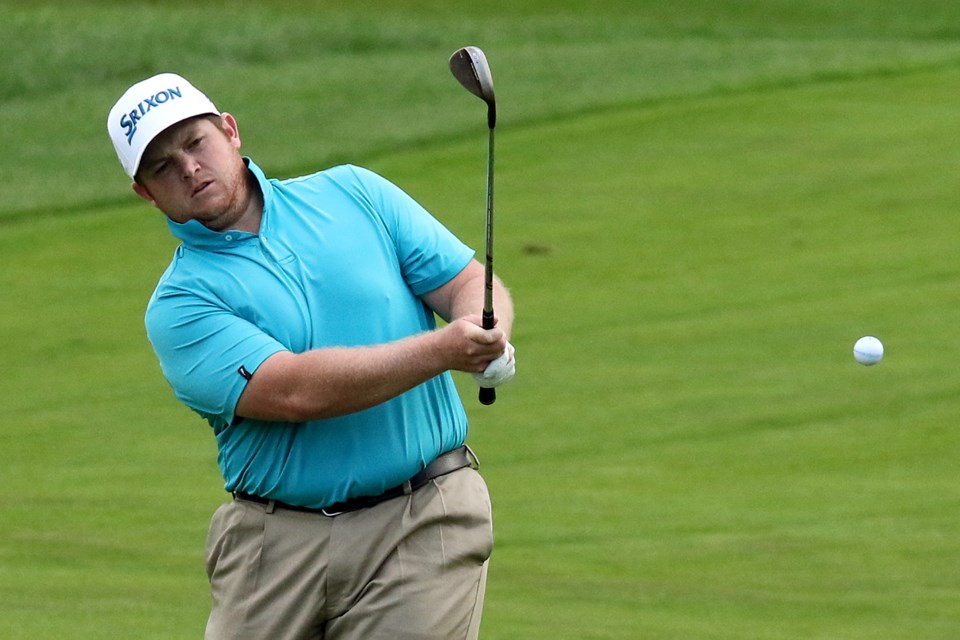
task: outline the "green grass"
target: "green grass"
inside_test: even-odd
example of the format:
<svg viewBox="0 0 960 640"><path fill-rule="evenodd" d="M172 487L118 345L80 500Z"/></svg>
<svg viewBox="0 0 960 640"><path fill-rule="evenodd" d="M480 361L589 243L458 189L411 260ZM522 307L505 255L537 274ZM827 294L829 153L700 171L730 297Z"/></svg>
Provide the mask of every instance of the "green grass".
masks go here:
<svg viewBox="0 0 960 640"><path fill-rule="evenodd" d="M497 136L497 266L516 298L519 376L491 408L477 405L467 376L459 377L494 503L497 539L483 624L483 638L808 639L949 639L960 625L958 431L960 269L955 258L960 196L950 175L959 163L960 5L940 0L910 2L706 2L675 2L522 3L490 2L464 9L436 1L379 8L373 3L8 3L0 7L0 39L10 50L0 69L0 195L2 424L0 431L0 638L199 637L209 605L201 555L208 517L223 498L213 439L204 423L174 401L141 328L144 304L175 245L159 215L132 197L104 133L104 113L127 84L156 69L182 70L238 118L246 149L272 175L290 175L346 160L374 168L398 182L475 247L482 243L485 136L482 104L459 88L444 66L449 52L468 42L484 47L493 67L501 116ZM862 334L878 334L888 347L885 362L869 369L854 364L851 345Z"/></svg>

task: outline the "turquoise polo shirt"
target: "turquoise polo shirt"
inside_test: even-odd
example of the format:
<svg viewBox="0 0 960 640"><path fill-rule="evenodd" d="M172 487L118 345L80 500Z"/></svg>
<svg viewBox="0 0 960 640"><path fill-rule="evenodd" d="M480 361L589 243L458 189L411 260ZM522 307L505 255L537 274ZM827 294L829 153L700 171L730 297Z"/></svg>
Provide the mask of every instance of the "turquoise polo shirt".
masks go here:
<svg viewBox="0 0 960 640"><path fill-rule="evenodd" d="M469 263L474 253L400 188L372 172L355 166L342 166L290 180L267 179L258 166L246 160L263 193L264 209L259 233L211 231L195 220L182 224L167 220L172 233L182 241L148 304L144 323L165 377L180 400L210 422L217 439L219 464L227 491L241 491L301 506L322 507L356 496L375 495L406 480L440 454L460 446L466 438L467 418L449 371L385 403L346 416L303 423L271 422L237 418L234 411L248 379L269 356L284 350L299 353L324 347L353 347L387 343L437 328L434 314L418 297L447 283Z"/></svg>

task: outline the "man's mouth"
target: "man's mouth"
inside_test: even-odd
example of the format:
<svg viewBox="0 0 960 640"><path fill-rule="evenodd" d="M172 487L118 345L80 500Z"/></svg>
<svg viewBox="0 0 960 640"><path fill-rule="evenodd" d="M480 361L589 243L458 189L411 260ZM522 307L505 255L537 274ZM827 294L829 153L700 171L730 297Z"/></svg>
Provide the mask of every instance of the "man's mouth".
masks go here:
<svg viewBox="0 0 960 640"><path fill-rule="evenodd" d="M195 196L199 194L205 190L213 181L206 181L199 184L192 192L191 197Z"/></svg>

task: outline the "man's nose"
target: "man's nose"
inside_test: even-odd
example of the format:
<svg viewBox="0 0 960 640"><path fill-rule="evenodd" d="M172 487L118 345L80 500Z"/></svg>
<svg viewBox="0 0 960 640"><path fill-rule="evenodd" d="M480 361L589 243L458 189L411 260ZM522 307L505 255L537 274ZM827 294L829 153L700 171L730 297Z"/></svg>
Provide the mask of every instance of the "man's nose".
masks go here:
<svg viewBox="0 0 960 640"><path fill-rule="evenodd" d="M200 167L199 162L191 155L184 154L184 156L179 161L179 165L182 176L186 179L192 178Z"/></svg>

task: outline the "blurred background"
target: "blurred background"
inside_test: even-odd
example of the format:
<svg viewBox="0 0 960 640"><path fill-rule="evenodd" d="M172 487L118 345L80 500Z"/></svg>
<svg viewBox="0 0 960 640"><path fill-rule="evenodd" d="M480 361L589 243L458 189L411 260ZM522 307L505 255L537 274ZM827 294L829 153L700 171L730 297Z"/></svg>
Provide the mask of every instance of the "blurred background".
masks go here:
<svg viewBox="0 0 960 640"><path fill-rule="evenodd" d="M160 71L181 72L238 119L245 150L271 177L292 177L345 162L366 166L398 183L473 247L482 252L486 153L485 105L459 87L447 68L448 55L463 45L480 46L490 62L497 92L497 269L516 299L518 376L490 408L478 405L470 377L457 375L471 422L470 440L492 491L496 536L481 637L489 639L949 639L960 629L957 352L960 348L959 188L960 4L943 0L828 0L522 1L234 2L1 2L0 16L0 257L0 638L200 638L210 603L201 553L210 515L226 497L208 425L174 400L145 337L142 319L147 299L176 246L159 213L135 198L105 132L106 112L129 84ZM870 369L854 363L851 350L860 335L876 335L886 344L886 359Z"/></svg>

